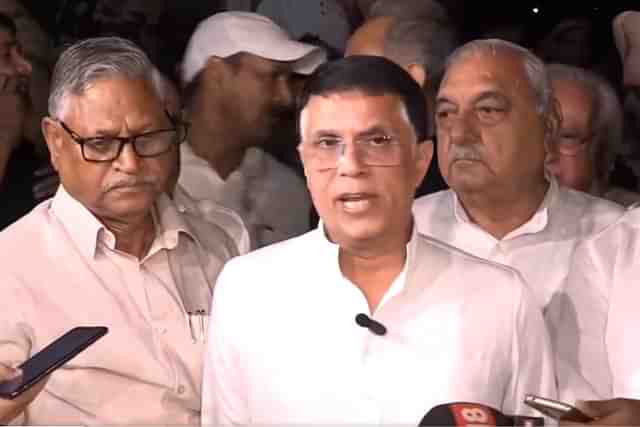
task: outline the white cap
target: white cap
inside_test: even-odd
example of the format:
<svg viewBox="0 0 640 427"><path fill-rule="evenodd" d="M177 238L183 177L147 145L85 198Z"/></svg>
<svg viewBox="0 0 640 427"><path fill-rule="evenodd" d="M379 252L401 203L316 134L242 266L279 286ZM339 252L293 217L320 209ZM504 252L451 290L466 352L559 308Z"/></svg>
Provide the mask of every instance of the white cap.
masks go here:
<svg viewBox="0 0 640 427"><path fill-rule="evenodd" d="M302 74L310 74L321 64L326 61L326 53L322 48L293 40L286 31L281 28L268 18L254 13L233 11L218 13L200 22L191 37L184 56L181 69L183 85L189 83L204 67L209 58L213 56L224 58L243 52L255 55L267 59L278 61L294 62L293 71Z"/></svg>
<svg viewBox="0 0 640 427"><path fill-rule="evenodd" d="M640 85L640 12L636 11L627 11L621 13L615 17L612 24L615 42L623 65L624 75L624 83L627 85Z"/></svg>

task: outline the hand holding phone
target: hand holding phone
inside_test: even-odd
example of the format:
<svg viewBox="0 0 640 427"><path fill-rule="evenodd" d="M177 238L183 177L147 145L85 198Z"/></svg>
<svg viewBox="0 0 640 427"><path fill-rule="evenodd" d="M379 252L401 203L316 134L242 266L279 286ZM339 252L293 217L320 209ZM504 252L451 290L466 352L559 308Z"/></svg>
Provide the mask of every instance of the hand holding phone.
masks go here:
<svg viewBox="0 0 640 427"><path fill-rule="evenodd" d="M0 399L0 424L8 424L16 417L23 412L30 403L31 403L44 387L47 383L48 377L45 377L27 391L16 398L10 400ZM19 369L0 364L0 382L22 378L23 372Z"/></svg>
<svg viewBox="0 0 640 427"><path fill-rule="evenodd" d="M23 363L18 368L22 371L22 375L0 382L0 397L6 399L14 399L36 384L56 369L60 367L84 350L108 332L108 328L100 326L101 327L77 327L69 331Z"/></svg>
<svg viewBox="0 0 640 427"><path fill-rule="evenodd" d="M587 423L595 420L575 407L566 403L529 394L525 396L524 403L545 415L557 420L579 423Z"/></svg>

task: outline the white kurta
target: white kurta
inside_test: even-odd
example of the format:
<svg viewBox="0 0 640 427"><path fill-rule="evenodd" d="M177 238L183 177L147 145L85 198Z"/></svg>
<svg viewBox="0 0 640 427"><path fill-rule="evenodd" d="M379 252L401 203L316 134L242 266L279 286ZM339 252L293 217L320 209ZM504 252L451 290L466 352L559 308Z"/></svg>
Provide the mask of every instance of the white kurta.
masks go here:
<svg viewBox="0 0 640 427"><path fill-rule="evenodd" d="M205 366L203 389L203 425L233 424L371 424L392 423L416 425L434 405L456 401L472 401L491 406L508 413L532 413L521 403L526 392L552 397L556 395L553 361L543 320L534 298L514 270L475 258L449 246L415 233L408 247L409 256L405 268L372 316L388 328L387 335L378 336L356 325L354 318L360 312L368 313L368 305L362 292L342 275L338 261L339 247L329 242L320 228L302 236L238 257L226 265L217 282Z"/></svg>
<svg viewBox="0 0 640 427"><path fill-rule="evenodd" d="M617 220L625 211L623 207L617 204L560 186L554 178L549 178L550 185L542 204L530 220L501 239L497 239L471 221L453 191L448 190L421 197L414 204L414 213L419 231L479 257L510 266L519 271L536 296L542 307L546 309L561 298L559 291L568 273L570 260L577 242L584 238L596 233Z"/></svg>
<svg viewBox="0 0 640 427"><path fill-rule="evenodd" d="M559 383L563 395L584 398L571 387L576 381L576 374L587 380L601 398L624 397L640 399L640 346L637 333L640 323L640 311L637 306L640 299L640 287L638 283L640 270L640 208L628 212L621 220L598 235L582 243L576 250L566 285L566 295L555 341L560 359L568 364L570 369L558 370Z"/></svg>
<svg viewBox="0 0 640 427"><path fill-rule="evenodd" d="M181 171L178 184L197 202L212 201L238 213L249 230L254 247L260 247L302 234L310 229L311 201L303 179L263 150L256 148L248 149L239 168L231 173L226 179L222 179L207 161L197 156L187 143L181 144Z"/></svg>

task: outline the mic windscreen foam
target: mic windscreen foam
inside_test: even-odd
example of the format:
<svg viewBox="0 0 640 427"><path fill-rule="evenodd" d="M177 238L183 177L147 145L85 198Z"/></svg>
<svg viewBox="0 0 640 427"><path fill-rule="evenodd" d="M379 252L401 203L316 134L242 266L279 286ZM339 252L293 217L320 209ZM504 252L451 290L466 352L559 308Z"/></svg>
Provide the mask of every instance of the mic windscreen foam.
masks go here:
<svg viewBox="0 0 640 427"><path fill-rule="evenodd" d="M424 416L419 425L422 426L485 426L513 426L513 418L509 417L494 409L481 404L461 402L439 405L433 408Z"/></svg>

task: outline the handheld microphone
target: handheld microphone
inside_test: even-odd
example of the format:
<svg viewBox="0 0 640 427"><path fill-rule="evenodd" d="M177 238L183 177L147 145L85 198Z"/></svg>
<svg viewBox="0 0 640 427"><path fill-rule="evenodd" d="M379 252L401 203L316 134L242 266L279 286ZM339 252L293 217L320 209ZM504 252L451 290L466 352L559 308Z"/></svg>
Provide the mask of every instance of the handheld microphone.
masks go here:
<svg viewBox="0 0 640 427"><path fill-rule="evenodd" d="M514 416L506 415L495 409L478 403L460 402L451 403L438 405L431 409L421 420L419 426L448 426L465 427L488 426L518 426L535 427L544 426L544 419L539 417L519 416Z"/></svg>
<svg viewBox="0 0 640 427"><path fill-rule="evenodd" d="M381 323L377 321L372 319L367 315L363 313L358 313L355 318L356 323L360 326L368 329L373 333L377 335L382 336L386 334L387 330L385 326Z"/></svg>

